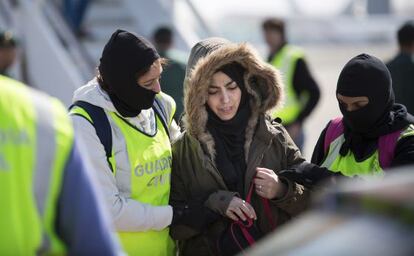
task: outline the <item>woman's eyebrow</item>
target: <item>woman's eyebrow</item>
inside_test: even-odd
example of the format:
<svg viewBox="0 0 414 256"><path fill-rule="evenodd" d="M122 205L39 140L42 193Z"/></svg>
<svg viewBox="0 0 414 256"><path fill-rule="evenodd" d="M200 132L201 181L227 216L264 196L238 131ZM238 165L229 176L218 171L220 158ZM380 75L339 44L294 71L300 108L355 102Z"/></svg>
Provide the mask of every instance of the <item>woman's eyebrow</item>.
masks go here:
<svg viewBox="0 0 414 256"><path fill-rule="evenodd" d="M160 78L161 77L161 73L160 72L159 76L158 76L154 78L148 79L147 81L143 82L143 84L147 84L149 82L153 82L155 80Z"/></svg>
<svg viewBox="0 0 414 256"><path fill-rule="evenodd" d="M362 98L360 99L356 99L354 102L354 103L359 102L366 102L370 100Z"/></svg>
<svg viewBox="0 0 414 256"><path fill-rule="evenodd" d="M214 84L212 84L208 87L211 88L215 89L214 88L220 89L219 88L221 87ZM224 87L228 86L229 85L235 81L231 80L225 84Z"/></svg>
<svg viewBox="0 0 414 256"><path fill-rule="evenodd" d="M151 83L156 79L151 79L149 80L148 80L142 83L144 84L144 85L149 83L150 81Z"/></svg>
<svg viewBox="0 0 414 256"><path fill-rule="evenodd" d="M153 78L150 79L144 82L143 83L143 84L147 84L148 82L152 82L150 83L155 82L153 81L160 78L163 71L163 68L161 67L160 73L157 77Z"/></svg>
<svg viewBox="0 0 414 256"><path fill-rule="evenodd" d="M235 81L231 80L229 82L224 85L227 86L233 83Z"/></svg>

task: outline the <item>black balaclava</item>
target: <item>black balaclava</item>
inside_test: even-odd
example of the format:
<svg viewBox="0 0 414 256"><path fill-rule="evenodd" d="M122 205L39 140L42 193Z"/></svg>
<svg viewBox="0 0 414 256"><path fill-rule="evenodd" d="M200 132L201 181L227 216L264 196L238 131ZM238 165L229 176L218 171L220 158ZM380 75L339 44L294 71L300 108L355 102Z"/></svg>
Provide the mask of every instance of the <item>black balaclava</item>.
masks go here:
<svg viewBox="0 0 414 256"><path fill-rule="evenodd" d="M360 54L349 61L345 66L341 72L338 80L336 92L344 96L353 97L364 96L368 97L369 102L366 106L354 111L347 111L345 107L339 104L340 109L343 115L343 119L345 126L345 138L346 140L341 149L341 155L346 155L350 148L353 152L357 161L363 161L368 157L376 150L378 137L404 128L411 122L412 116L408 114L404 106L394 102L394 94L392 88L392 82L390 73L384 63L376 57L365 54Z"/></svg>
<svg viewBox="0 0 414 256"><path fill-rule="evenodd" d="M223 66L218 69L217 72L221 71L231 78L232 80L236 82L241 91L241 100L236 115L230 120L223 121L207 106L208 117L207 128L213 137L215 142L216 154L215 164L222 175L226 184L230 190L239 192L242 196L244 193L244 180L246 168L246 163L244 155L245 132L251 112L249 103L248 102L248 94L245 87L244 78L245 69L239 64L234 62Z"/></svg>
<svg viewBox="0 0 414 256"><path fill-rule="evenodd" d="M138 115L142 109L147 109L151 107L155 98L156 92L144 88L137 83L137 72L147 69L160 57L154 47L144 38L129 32L117 29L112 35L104 49L100 60L99 71L105 85L104 87L117 111L124 117L134 117Z"/></svg>

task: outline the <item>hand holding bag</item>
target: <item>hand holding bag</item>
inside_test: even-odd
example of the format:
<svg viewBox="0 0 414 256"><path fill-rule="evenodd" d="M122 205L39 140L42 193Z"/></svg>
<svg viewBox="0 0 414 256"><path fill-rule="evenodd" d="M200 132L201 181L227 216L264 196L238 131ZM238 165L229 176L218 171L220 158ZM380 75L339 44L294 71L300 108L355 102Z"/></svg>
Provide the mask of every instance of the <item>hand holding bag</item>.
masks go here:
<svg viewBox="0 0 414 256"><path fill-rule="evenodd" d="M221 235L217 241L217 248L219 255L234 255L243 251L264 236L264 235L257 226L256 221L246 216L247 220L245 221L237 220L239 221L233 221L229 224L227 228ZM260 197L267 218L272 229L272 230L276 228L272 215L270 208L269 201L267 198ZM250 204L253 190L255 184L252 183L249 189L248 194L245 201Z"/></svg>

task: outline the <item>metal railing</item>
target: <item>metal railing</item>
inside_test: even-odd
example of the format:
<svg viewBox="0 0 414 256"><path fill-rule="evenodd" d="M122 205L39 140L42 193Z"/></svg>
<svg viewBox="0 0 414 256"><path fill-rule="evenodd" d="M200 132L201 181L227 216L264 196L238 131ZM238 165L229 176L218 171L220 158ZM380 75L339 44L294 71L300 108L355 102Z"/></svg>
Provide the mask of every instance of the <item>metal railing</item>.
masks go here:
<svg viewBox="0 0 414 256"><path fill-rule="evenodd" d="M13 23L12 16L12 7L13 9L11 2L8 0L0 0L0 29L4 29L12 27Z"/></svg>
<svg viewBox="0 0 414 256"><path fill-rule="evenodd" d="M53 3L44 4L42 9L46 19L57 36L62 44L67 50L70 56L73 60L82 76L84 79L88 79L94 74L95 66L95 62L90 56L86 49L79 42L72 31L69 27L61 14L57 5L55 2L51 1Z"/></svg>

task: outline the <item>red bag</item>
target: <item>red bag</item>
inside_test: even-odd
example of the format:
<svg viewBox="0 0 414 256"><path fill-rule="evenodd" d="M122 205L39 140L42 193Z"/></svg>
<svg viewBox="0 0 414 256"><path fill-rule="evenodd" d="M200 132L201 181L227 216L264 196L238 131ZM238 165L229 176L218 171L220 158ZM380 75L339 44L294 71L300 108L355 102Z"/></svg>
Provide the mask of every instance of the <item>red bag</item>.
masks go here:
<svg viewBox="0 0 414 256"><path fill-rule="evenodd" d="M217 248L220 255L234 255L239 253L243 251L252 245L261 238L264 236L257 227L255 222L252 218L247 218L247 221L232 221L229 225L227 229L222 233L220 237L217 241ZM272 230L276 228L276 226L273 220L268 199L261 197L262 202L266 216L272 228ZM245 201L250 204L254 185L252 182L247 197Z"/></svg>

